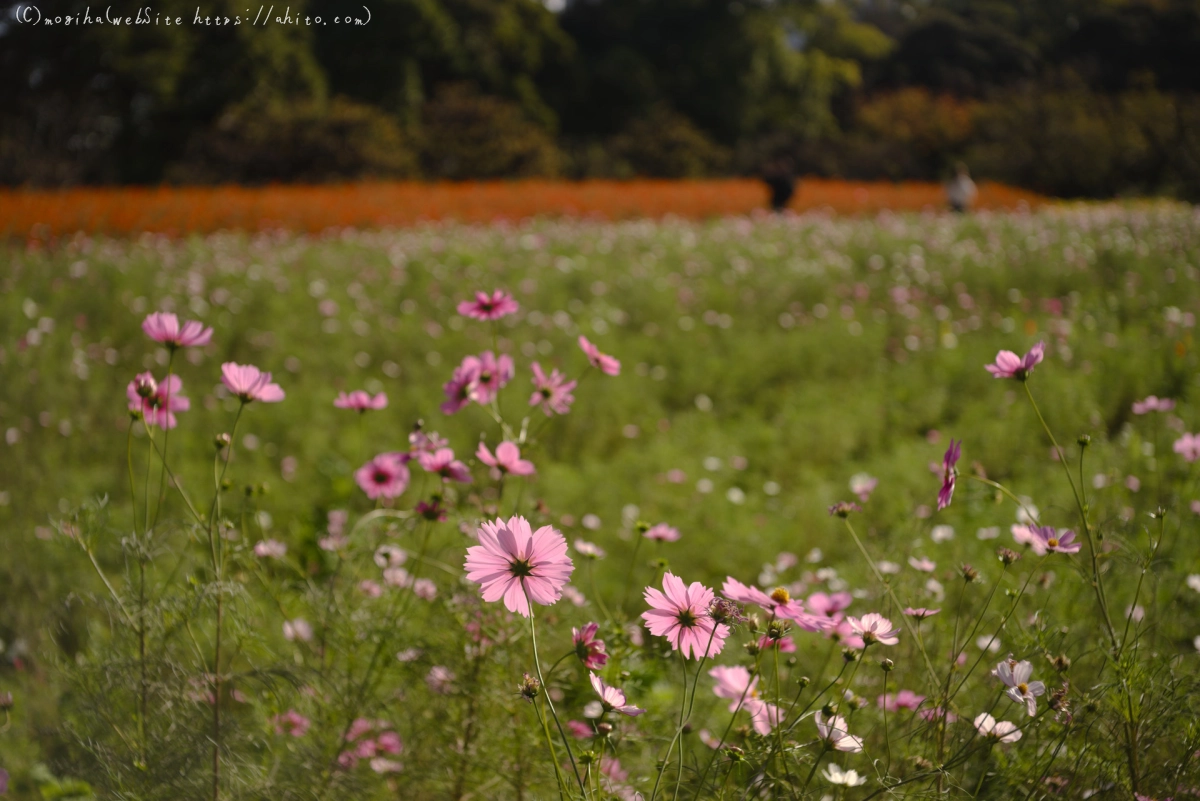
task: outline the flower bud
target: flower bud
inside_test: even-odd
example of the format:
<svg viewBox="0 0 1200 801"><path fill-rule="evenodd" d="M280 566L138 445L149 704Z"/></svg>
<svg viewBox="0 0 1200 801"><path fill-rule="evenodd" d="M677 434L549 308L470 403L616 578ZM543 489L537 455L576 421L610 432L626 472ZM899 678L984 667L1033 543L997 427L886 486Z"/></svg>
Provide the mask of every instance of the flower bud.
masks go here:
<svg viewBox="0 0 1200 801"><path fill-rule="evenodd" d="M593 764L599 761L596 753L591 750L583 750L578 755L578 760L581 765L588 766Z"/></svg>
<svg viewBox="0 0 1200 801"><path fill-rule="evenodd" d="M860 507L851 502L844 501L841 501L829 507L828 511L831 516L836 516L844 519L848 517L851 512L857 511L861 511Z"/></svg>
<svg viewBox="0 0 1200 801"><path fill-rule="evenodd" d="M969 583L975 582L979 580L979 572L969 564L963 564L961 568L961 573L965 581Z"/></svg>
<svg viewBox="0 0 1200 801"><path fill-rule="evenodd" d="M1002 547L997 550L998 559L1006 566L1012 565L1021 558L1021 554L1004 547Z"/></svg>
<svg viewBox="0 0 1200 801"><path fill-rule="evenodd" d="M650 524L640 520L638 520L635 525L635 530L638 535L644 535L651 528Z"/></svg>
<svg viewBox="0 0 1200 801"><path fill-rule="evenodd" d="M603 722L597 724L597 730L601 736L608 736L613 731L613 727L611 723Z"/></svg>
<svg viewBox="0 0 1200 801"><path fill-rule="evenodd" d="M1081 448L1085 448L1089 446L1091 439L1090 435L1086 434L1083 434L1077 437L1077 443Z"/></svg>
<svg viewBox="0 0 1200 801"><path fill-rule="evenodd" d="M154 396L157 392L158 386L155 380L148 375L136 377L134 383L136 394L144 399Z"/></svg>
<svg viewBox="0 0 1200 801"><path fill-rule="evenodd" d="M761 623L757 614L751 614L746 617L746 624L749 631L756 633L759 631Z"/></svg>
<svg viewBox="0 0 1200 801"><path fill-rule="evenodd" d="M231 436L227 433L220 433L214 439L214 444L217 450L227 447L231 444Z"/></svg>
<svg viewBox="0 0 1200 801"><path fill-rule="evenodd" d="M4 711L6 712L12 709L14 705L14 698L11 692L0 692L0 711Z"/></svg>
<svg viewBox="0 0 1200 801"><path fill-rule="evenodd" d="M749 641L744 644L744 648L749 656L754 657L758 655L760 651L759 644L755 641Z"/></svg>
<svg viewBox="0 0 1200 801"><path fill-rule="evenodd" d="M1060 654L1060 655L1053 657L1051 661L1055 670L1061 673L1069 669L1072 661L1064 654Z"/></svg>
<svg viewBox="0 0 1200 801"><path fill-rule="evenodd" d="M715 622L719 623L736 624L742 621L743 617L740 609L737 604L729 600L717 597L711 602L708 608L709 615Z"/></svg>
<svg viewBox="0 0 1200 801"><path fill-rule="evenodd" d="M834 702L830 701L823 706L822 709L824 716L828 717L836 715L838 710L838 705Z"/></svg>
<svg viewBox="0 0 1200 801"><path fill-rule="evenodd" d="M847 663L852 663L858 660L860 655L858 651L852 648L845 648L842 653L843 660Z"/></svg>
<svg viewBox="0 0 1200 801"><path fill-rule="evenodd" d="M525 672L523 678L518 687L520 695L532 703L539 693L541 685L538 679Z"/></svg>
<svg viewBox="0 0 1200 801"><path fill-rule="evenodd" d="M724 752L729 759L734 762L740 762L744 760L745 754L744 750L737 746L729 745L724 748Z"/></svg>
<svg viewBox="0 0 1200 801"><path fill-rule="evenodd" d="M806 676L801 676L796 679L796 684L802 689L807 687L811 683L811 679Z"/></svg>
<svg viewBox="0 0 1200 801"><path fill-rule="evenodd" d="M790 627L786 621L776 620L772 620L767 627L767 637L773 641L779 641L785 636Z"/></svg>
<svg viewBox="0 0 1200 801"><path fill-rule="evenodd" d="M892 659L884 658L880 663L881 669L885 672L890 672L894 669L895 665Z"/></svg>

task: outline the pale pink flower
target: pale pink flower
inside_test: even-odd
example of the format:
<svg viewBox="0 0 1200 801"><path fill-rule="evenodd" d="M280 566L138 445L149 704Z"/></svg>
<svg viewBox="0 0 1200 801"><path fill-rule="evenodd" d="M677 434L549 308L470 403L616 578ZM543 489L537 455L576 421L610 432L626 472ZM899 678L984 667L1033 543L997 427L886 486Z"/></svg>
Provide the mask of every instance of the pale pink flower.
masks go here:
<svg viewBox="0 0 1200 801"><path fill-rule="evenodd" d="M826 627L826 622L823 618L806 612L801 602L791 598L787 590L781 587L776 588L769 594L760 589L743 584L732 577L727 577L722 587L723 595L733 601L746 604L755 604L777 617L795 622L798 627L810 632L821 631Z"/></svg>
<svg viewBox="0 0 1200 801"><path fill-rule="evenodd" d="M578 383L573 380L567 381L565 376L554 368L548 376L536 361L532 365L533 379L535 389L530 399L530 406L541 406L543 412L548 416L555 414L567 414L574 399L572 391Z"/></svg>
<svg viewBox="0 0 1200 801"><path fill-rule="evenodd" d="M856 494L862 503L866 503L877 486L878 479L865 473L860 473L851 477L849 485L852 492Z"/></svg>
<svg viewBox="0 0 1200 801"><path fill-rule="evenodd" d="M915 569L924 572L932 572L936 567L937 564L925 557L919 557L909 556L908 563Z"/></svg>
<svg viewBox="0 0 1200 801"><path fill-rule="evenodd" d="M273 539L269 539L256 542L253 551L256 556L262 558L274 558L279 559L286 555L287 549L286 544Z"/></svg>
<svg viewBox="0 0 1200 801"><path fill-rule="evenodd" d="M360 390L356 390L349 393L340 392L334 402L335 407L345 409L351 409L361 413L367 410L380 410L386 408L388 402L387 395L381 392L373 397L367 392Z"/></svg>
<svg viewBox="0 0 1200 801"><path fill-rule="evenodd" d="M435 584L432 580L423 578L414 581L412 588L414 595L423 600L431 601L437 596L437 589Z"/></svg>
<svg viewBox="0 0 1200 801"><path fill-rule="evenodd" d="M598 623L590 622L581 629L572 628L572 640L576 655L588 670L597 670L603 668L609 659L604 641L596 638L598 630Z"/></svg>
<svg viewBox="0 0 1200 801"><path fill-rule="evenodd" d="M672 542L677 541L680 537L679 531L665 523L659 523L648 529L643 536L647 539L665 542Z"/></svg>
<svg viewBox="0 0 1200 801"><path fill-rule="evenodd" d="M430 690L437 694L448 694L452 689L452 685L456 677L449 669L443 666L433 666L430 670L426 677L426 682Z"/></svg>
<svg viewBox="0 0 1200 801"><path fill-rule="evenodd" d="M389 544L385 544L378 547L374 553L373 560L378 567L383 568L391 566L403 565L407 559L407 552L403 549L397 546Z"/></svg>
<svg viewBox="0 0 1200 801"><path fill-rule="evenodd" d="M1175 401L1167 398L1160 399L1153 395L1151 395L1140 401L1135 401L1132 405L1132 410L1135 415L1142 415L1152 412L1167 412L1173 410L1175 406Z"/></svg>
<svg viewBox="0 0 1200 801"><path fill-rule="evenodd" d="M403 764L397 761L388 759L383 757L374 757L368 762L371 768L376 774L393 773L399 772L403 770Z"/></svg>
<svg viewBox="0 0 1200 801"><path fill-rule="evenodd" d="M633 717L643 714L645 710L629 704L623 691L608 685L594 673L589 672L589 677L595 692L599 695L605 711L615 711Z"/></svg>
<svg viewBox="0 0 1200 801"><path fill-rule="evenodd" d="M1040 696L1045 694L1045 684L1040 681L1030 681L1032 673L1032 664L1028 661L1019 661L1010 658L999 663L991 672L1007 687L1006 694L1013 701L1025 704L1029 716L1033 717L1036 713L1036 697Z"/></svg>
<svg viewBox="0 0 1200 801"><path fill-rule="evenodd" d="M311 724L309 720L294 710L289 710L285 713L272 717L276 734L282 734L286 733L293 737L302 737L308 730Z"/></svg>
<svg viewBox="0 0 1200 801"><path fill-rule="evenodd" d="M214 330L210 327L204 327L202 323L195 321L187 321L181 326L175 314L167 312L156 312L148 315L142 323L143 331L152 339L173 349L181 347L199 347L209 344Z"/></svg>
<svg viewBox="0 0 1200 801"><path fill-rule="evenodd" d="M853 631L868 645L875 642L885 645L897 645L899 629L894 628L890 620L877 613L869 613L859 618L849 616L847 620Z"/></svg>
<svg viewBox="0 0 1200 801"><path fill-rule="evenodd" d="M1034 367L1044 359L1045 342L1037 342L1024 357L1019 357L1011 351L1003 350L998 353L994 364L985 365L985 369L996 378L1012 378L1023 381L1032 373Z"/></svg>
<svg viewBox="0 0 1200 801"><path fill-rule="evenodd" d="M939 609L933 609L906 607L903 613L919 621L937 614L942 610Z"/></svg>
<svg viewBox="0 0 1200 801"><path fill-rule="evenodd" d="M925 696L918 695L910 690L904 689L895 694L889 693L878 696L877 705L889 712L894 712L900 709L916 710L925 699Z"/></svg>
<svg viewBox="0 0 1200 801"><path fill-rule="evenodd" d="M396 498L404 492L410 482L410 475L402 454L387 452L376 456L357 470L354 475L357 483L370 499L375 500L381 498Z"/></svg>
<svg viewBox="0 0 1200 801"><path fill-rule="evenodd" d="M393 566L385 569L382 574L385 582L390 586L405 588L413 587L413 578L404 567L397 566Z"/></svg>
<svg viewBox="0 0 1200 801"><path fill-rule="evenodd" d="M806 604L809 610L815 614L831 617L847 608L852 603L853 597L850 593L842 591L829 594L818 592L811 594L807 599Z"/></svg>
<svg viewBox="0 0 1200 801"><path fill-rule="evenodd" d="M1173 451L1179 454L1188 462L1194 462L1200 458L1200 436L1189 433L1185 433L1173 443Z"/></svg>
<svg viewBox="0 0 1200 801"><path fill-rule="evenodd" d="M1012 743L1021 739L1022 733L1013 723L1005 721L998 721L989 714L985 712L976 717L973 722L979 733L986 737L994 738L1002 743Z"/></svg>
<svg viewBox="0 0 1200 801"><path fill-rule="evenodd" d="M1035 526L1029 528L1031 536L1029 542L1034 552L1040 556L1050 552L1063 553L1076 553L1080 551L1082 546L1080 542L1075 542L1075 533L1071 530L1058 530L1049 526Z"/></svg>
<svg viewBox="0 0 1200 801"><path fill-rule="evenodd" d="M617 376L620 372L620 362L612 356L604 354L584 336L581 335L578 340L578 344L587 357L590 364L610 376Z"/></svg>
<svg viewBox="0 0 1200 801"><path fill-rule="evenodd" d="M730 700L729 711L736 713L740 707L751 715L753 728L761 735L768 735L783 719L783 710L776 706L765 702L758 697L757 690L758 676L752 678L747 668L740 666L733 667L717 666L710 670L709 674L716 682L713 691L717 697Z"/></svg>
<svg viewBox="0 0 1200 801"><path fill-rule="evenodd" d="M443 388L447 400L439 407L444 414L454 414L471 402L475 395L480 373L480 360L474 356L467 356L459 366L455 368L450 381L445 384Z"/></svg>
<svg viewBox="0 0 1200 801"><path fill-rule="evenodd" d="M464 483L471 483L472 479L468 467L462 462L455 459L453 450L448 448L442 448L433 453L425 452L420 453L417 458L422 468L428 472L437 474L448 480L452 480Z"/></svg>
<svg viewBox="0 0 1200 801"><path fill-rule="evenodd" d="M503 387L511 380L514 374L514 366L512 358L506 354L501 354L498 358L490 351L485 351L478 359L479 367L474 388L473 399L481 405L489 404L499 391Z"/></svg>
<svg viewBox="0 0 1200 801"><path fill-rule="evenodd" d="M283 623L283 636L289 641L299 640L305 642L311 641L313 636L313 630L311 625L304 618L297 618Z"/></svg>
<svg viewBox="0 0 1200 801"><path fill-rule="evenodd" d="M268 402L279 402L285 398L285 392L276 384L271 382L272 374L260 371L257 367L250 365L240 365L232 362L222 363L222 382L229 391L244 403L255 401Z"/></svg>
<svg viewBox="0 0 1200 801"><path fill-rule="evenodd" d="M161 383L155 381L151 373L147 372L138 375L127 386L127 398L130 411L140 412L147 426L157 426L164 429L172 429L176 427L177 421L174 413L189 410L190 402L188 398L181 395L182 382L178 375L171 374Z"/></svg>
<svg viewBox="0 0 1200 801"><path fill-rule="evenodd" d="M498 445L494 456L484 443L480 442L476 455L484 464L496 468L502 473L507 473L520 476L532 474L536 471L532 462L520 458L520 451L518 445L505 440Z"/></svg>
<svg viewBox="0 0 1200 801"><path fill-rule="evenodd" d="M461 315L484 321L497 320L517 312L520 308L516 300L508 292L497 289L490 294L480 291L476 291L474 299L460 302L457 307L457 311Z"/></svg>
<svg viewBox="0 0 1200 801"><path fill-rule="evenodd" d="M534 532L525 518L515 515L506 522L500 519L482 524L477 533L479 545L468 548L465 564L467 579L481 585L483 599L489 603L503 598L506 609L530 617L529 599L541 605L552 605L558 601L573 569L573 564L567 553L567 543L562 534L551 526L544 526Z"/></svg>
<svg viewBox="0 0 1200 801"><path fill-rule="evenodd" d="M824 718L823 712L819 710L815 713L814 718L819 738L825 741L834 750L856 753L863 750L863 740L859 737L849 735L846 722L842 717L836 715L828 719Z"/></svg>
<svg viewBox="0 0 1200 801"><path fill-rule="evenodd" d="M663 591L647 587L643 596L651 609L641 615L652 635L665 637L675 650L679 650L685 658L698 658L718 655L723 648L730 631L728 626L715 623L708 614L708 609L714 598L714 592L697 581L688 586L672 573L666 572L663 577Z"/></svg>
<svg viewBox="0 0 1200 801"><path fill-rule="evenodd" d="M358 586L360 591L369 598L377 598L381 596L383 591L381 585L375 581L367 579L360 582Z"/></svg>

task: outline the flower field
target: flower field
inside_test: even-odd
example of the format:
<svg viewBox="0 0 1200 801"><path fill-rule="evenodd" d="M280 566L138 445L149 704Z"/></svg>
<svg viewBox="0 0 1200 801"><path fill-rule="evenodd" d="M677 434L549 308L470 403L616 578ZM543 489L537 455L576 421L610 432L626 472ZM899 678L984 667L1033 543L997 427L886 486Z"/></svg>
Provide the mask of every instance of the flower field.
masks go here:
<svg viewBox="0 0 1200 801"><path fill-rule="evenodd" d="M19 799L552 799L1185 798L1200 792L1200 578L1196 318L1200 297L1200 214L1187 205L1079 206L968 214L799 215L607 220L560 217L491 225L442 222L376 231L291 220L292 229L122 238L67 232L72 211L38 234L22 221L0 253L0 520L9 542L0 569L0 794ZM175 230L171 210L158 229L132 210L113 230ZM187 229L227 226L217 211Z"/></svg>
<svg viewBox="0 0 1200 801"><path fill-rule="evenodd" d="M467 223L514 222L537 216L577 216L611 220L671 216L693 219L749 213L767 206L766 186L751 180L673 181L638 180L569 182L537 181L474 183L370 183L328 186L79 189L66 191L0 190L0 236L39 239L78 232L116 235L147 232L181 235L230 229L252 231L279 229L316 233L332 228L405 226L423 222L452 220ZM826 210L841 214L873 214L883 210L910 211L944 208L944 192L940 184L911 182L896 184L804 179L790 205L795 211ZM1043 200L1034 193L987 183L980 190L978 207L991 210L1038 206Z"/></svg>

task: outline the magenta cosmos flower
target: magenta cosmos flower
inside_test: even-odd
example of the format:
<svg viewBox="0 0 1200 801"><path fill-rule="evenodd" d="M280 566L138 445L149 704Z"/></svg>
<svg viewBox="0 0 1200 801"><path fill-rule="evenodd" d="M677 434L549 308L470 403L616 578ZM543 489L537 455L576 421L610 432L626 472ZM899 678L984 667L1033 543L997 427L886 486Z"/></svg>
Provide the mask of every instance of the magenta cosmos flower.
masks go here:
<svg viewBox="0 0 1200 801"><path fill-rule="evenodd" d="M525 517L514 516L507 521L484 522L477 532L480 545L468 548L465 564L467 579L481 585L483 599L489 603L503 598L506 609L530 618L529 599L541 605L552 605L561 598L563 589L573 570L573 564L567 553L567 543L562 534L551 526L543 526L534 533Z"/></svg>
<svg viewBox="0 0 1200 801"><path fill-rule="evenodd" d="M729 634L729 627L712 620L708 610L714 599L714 592L697 581L687 586L676 576L669 572L663 575L663 591L648 587L644 592L644 599L652 608L641 615L652 635L665 637L675 650L679 650L686 659L714 656L720 653Z"/></svg>
<svg viewBox="0 0 1200 801"><path fill-rule="evenodd" d="M1012 378L1023 381L1032 373L1034 367L1043 361L1044 356L1045 342L1037 342L1024 357L1019 357L1011 351L1003 350L999 352L994 363L984 366L995 378Z"/></svg>
<svg viewBox="0 0 1200 801"><path fill-rule="evenodd" d="M531 461L520 459L520 451L517 445L508 441L504 441L497 446L495 455L481 442L475 455L485 464L495 468L504 473L520 476L534 474L535 468Z"/></svg>
<svg viewBox="0 0 1200 801"><path fill-rule="evenodd" d="M1050 552L1063 553L1078 553L1081 549L1081 543L1075 542L1075 533L1071 530L1057 530L1053 527L1047 526L1031 526L1027 528L1029 535L1028 543L1036 554L1043 555ZM1014 526L1014 530L1018 527Z"/></svg>
<svg viewBox="0 0 1200 801"><path fill-rule="evenodd" d="M599 670L609 661L604 641L596 638L598 630L598 623L590 622L581 629L572 628L572 639L576 655L588 670Z"/></svg>
<svg viewBox="0 0 1200 801"><path fill-rule="evenodd" d="M490 351L486 351L479 356L479 369L475 387L474 398L481 405L489 403L512 378L514 374L514 364L512 358L506 354L502 354L497 357Z"/></svg>
<svg viewBox="0 0 1200 801"><path fill-rule="evenodd" d="M573 380L567 381L565 376L556 369L552 369L548 376L538 362L532 364L534 391L529 402L530 406L540 406L547 416L567 414L574 399L572 391L578 383Z"/></svg>
<svg viewBox="0 0 1200 801"><path fill-rule="evenodd" d="M673 542L679 540L680 534L676 528L672 527L665 523L660 523L647 530L643 536L647 539L665 542Z"/></svg>
<svg viewBox="0 0 1200 801"><path fill-rule="evenodd" d="M937 508L939 511L949 506L954 492L957 474L956 465L961 456L961 440L956 441L952 438L949 446L944 456L941 468L942 478L942 486L938 494Z"/></svg>
<svg viewBox="0 0 1200 801"><path fill-rule="evenodd" d="M467 356L459 366L455 368L450 381L445 384L443 388L447 400L439 407L444 414L453 414L465 407L473 399L478 380L480 364L478 358L473 356Z"/></svg>
<svg viewBox="0 0 1200 801"><path fill-rule="evenodd" d="M623 691L608 685L594 673L589 673L590 681L596 693L600 696L601 702L605 711L615 711L633 717L643 714L645 710L629 704Z"/></svg>
<svg viewBox="0 0 1200 801"><path fill-rule="evenodd" d="M877 642L884 645L897 645L899 629L895 629L890 620L877 613L868 613L859 618L848 616L847 620L853 633L861 637L865 645Z"/></svg>
<svg viewBox="0 0 1200 801"><path fill-rule="evenodd" d="M381 392L373 397L368 393L362 390L356 390L349 393L340 392L334 402L335 407L354 410L361 413L367 410L380 410L386 408L388 401L387 395Z"/></svg>
<svg viewBox="0 0 1200 801"><path fill-rule="evenodd" d="M779 707L765 702L758 697L757 690L758 676L752 678L747 668L739 666L735 667L717 666L708 672L716 682L713 691L717 697L730 700L729 711L736 713L740 707L751 715L753 727L760 735L768 735L782 720L783 712Z"/></svg>
<svg viewBox="0 0 1200 801"><path fill-rule="evenodd" d="M354 472L356 481L371 500L382 498L390 499L397 497L403 493L409 484L410 476L403 454L391 452L378 455Z"/></svg>
<svg viewBox="0 0 1200 801"><path fill-rule="evenodd" d="M222 382L229 391L245 403L253 401L270 402L279 402L285 398L285 392L276 384L271 382L272 374L260 371L257 367L250 365L241 365L231 362L222 364Z"/></svg>
<svg viewBox="0 0 1200 801"><path fill-rule="evenodd" d="M1188 462L1194 462L1200 459L1200 436L1190 433L1184 433L1179 439L1174 442L1173 447L1174 452L1178 453Z"/></svg>
<svg viewBox="0 0 1200 801"><path fill-rule="evenodd" d="M151 373L146 372L137 375L127 386L127 397L130 411L140 412L146 425L169 429L176 428L177 422L174 412L188 411L190 407L189 399L181 395L182 381L178 376L171 374L161 383L156 382Z"/></svg>
<svg viewBox="0 0 1200 801"><path fill-rule="evenodd" d="M474 299L461 302L457 305L457 310L460 315L481 320L496 320L515 313L519 310L519 305L510 293L497 289L490 294L484 292L476 291Z"/></svg>
<svg viewBox="0 0 1200 801"><path fill-rule="evenodd" d="M142 324L143 331L152 339L166 345L172 349L183 347L197 347L209 344L214 330L210 327L205 327L198 321L187 321L182 326L174 313L155 312L147 316Z"/></svg>
<svg viewBox="0 0 1200 801"><path fill-rule="evenodd" d="M578 340L578 344L587 357L590 364L610 376L617 376L620 372L620 362L612 356L604 354L584 336L581 335Z"/></svg>
<svg viewBox="0 0 1200 801"><path fill-rule="evenodd" d="M904 689L895 694L890 693L878 696L877 703L878 707L889 712L894 712L901 709L916 710L925 699L925 696L918 695L910 690Z"/></svg>
<svg viewBox="0 0 1200 801"><path fill-rule="evenodd" d="M454 458L453 450L448 448L441 448L434 452L422 452L418 454L417 458L422 468L428 472L437 474L446 479L457 481L463 483L471 483L472 479L469 470L464 463Z"/></svg>
<svg viewBox="0 0 1200 801"><path fill-rule="evenodd" d="M1161 399L1151 395L1140 401L1135 401L1132 405L1132 412L1137 415L1143 415L1152 412L1167 412L1173 410L1175 406L1175 401L1170 399L1165 398Z"/></svg>

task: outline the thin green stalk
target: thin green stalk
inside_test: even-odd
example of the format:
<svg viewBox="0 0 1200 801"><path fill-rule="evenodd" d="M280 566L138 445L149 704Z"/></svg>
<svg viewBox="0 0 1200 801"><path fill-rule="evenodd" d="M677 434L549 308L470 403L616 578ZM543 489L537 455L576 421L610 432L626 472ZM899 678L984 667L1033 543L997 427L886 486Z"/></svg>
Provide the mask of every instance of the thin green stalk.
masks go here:
<svg viewBox="0 0 1200 801"><path fill-rule="evenodd" d="M546 696L546 703L554 720L571 763L572 768L582 793L586 795L586 789L582 778L579 772L573 752L564 730L559 720L543 676L537 645L535 619L533 604L529 597L527 589L522 581L522 589L525 594L526 601L529 612L531 639L536 671Z"/></svg>

